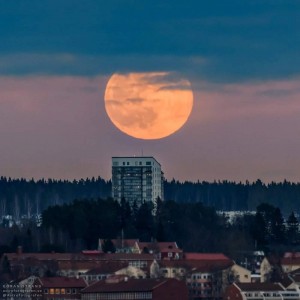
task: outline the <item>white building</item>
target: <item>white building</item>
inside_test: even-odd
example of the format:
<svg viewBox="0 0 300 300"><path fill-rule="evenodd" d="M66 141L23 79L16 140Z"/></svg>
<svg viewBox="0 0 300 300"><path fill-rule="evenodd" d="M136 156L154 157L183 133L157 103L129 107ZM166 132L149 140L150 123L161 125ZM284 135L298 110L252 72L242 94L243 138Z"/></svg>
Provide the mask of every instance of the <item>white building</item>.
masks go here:
<svg viewBox="0 0 300 300"><path fill-rule="evenodd" d="M121 201L122 197L132 205L135 201L139 207L144 202L152 201L154 205L158 196L162 201L164 197L163 188L163 174L160 163L153 157L112 157L112 197L116 200Z"/></svg>

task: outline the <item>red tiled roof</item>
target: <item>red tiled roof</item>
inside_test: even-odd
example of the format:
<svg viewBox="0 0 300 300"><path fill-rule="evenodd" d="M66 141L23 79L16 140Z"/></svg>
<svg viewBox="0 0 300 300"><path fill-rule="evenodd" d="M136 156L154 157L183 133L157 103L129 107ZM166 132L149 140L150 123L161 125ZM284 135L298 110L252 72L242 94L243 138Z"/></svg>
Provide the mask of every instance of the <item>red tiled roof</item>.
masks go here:
<svg viewBox="0 0 300 300"><path fill-rule="evenodd" d="M300 258L300 252L285 252L283 256L285 258Z"/></svg>
<svg viewBox="0 0 300 300"><path fill-rule="evenodd" d="M228 257L221 253L199 253L187 252L183 254L186 259L193 260L230 260Z"/></svg>
<svg viewBox="0 0 300 300"><path fill-rule="evenodd" d="M163 284L164 284L170 280L175 280L173 279L133 279L129 278L127 281L123 281L115 283L108 283L105 281L99 281L93 284L92 284L83 290L82 289L82 293L92 293L113 292L142 292L151 291L155 289L157 287Z"/></svg>
<svg viewBox="0 0 300 300"><path fill-rule="evenodd" d="M276 283L268 283L264 282L262 283L257 282L253 283L235 283L235 284L240 290L245 292L250 291L260 291L264 292L271 291L283 291L284 289L280 284Z"/></svg>
<svg viewBox="0 0 300 300"><path fill-rule="evenodd" d="M87 287L87 285L86 281L82 278L59 277L46 277L44 278L39 278L38 280L42 285L43 287L52 288L62 288L66 287L71 288L83 288Z"/></svg>
<svg viewBox="0 0 300 300"><path fill-rule="evenodd" d="M82 253L84 255L97 255L103 253L101 251L95 250L83 250Z"/></svg>
<svg viewBox="0 0 300 300"><path fill-rule="evenodd" d="M183 251L181 249L177 248L171 248L173 249L167 248L163 248L159 251L162 253L166 253L170 252L175 253L182 253Z"/></svg>
<svg viewBox="0 0 300 300"><path fill-rule="evenodd" d="M144 260L153 261L155 255L146 253L145 254L131 253L105 253L107 254L103 255L103 258L107 260L125 260L123 261L132 260Z"/></svg>
<svg viewBox="0 0 300 300"><path fill-rule="evenodd" d="M300 267L300 257L293 257L285 258L285 257L281 259L281 265L299 265Z"/></svg>
<svg viewBox="0 0 300 300"><path fill-rule="evenodd" d="M201 260L189 260L183 259L181 260L163 260L158 262L161 267L176 268L184 268L189 272L211 272L223 270L228 268L232 266L233 262L230 260L205 260L207 261Z"/></svg>
<svg viewBox="0 0 300 300"><path fill-rule="evenodd" d="M30 258L42 261L54 260L57 261L89 261L100 260L98 261L105 260L153 260L154 255L150 254L126 253L102 253L102 252L97 255L85 255L82 253L24 253L20 254L14 253L6 253L3 255L7 257L9 261L17 261L26 259Z"/></svg>
<svg viewBox="0 0 300 300"><path fill-rule="evenodd" d="M58 261L57 263L59 271L60 270L89 270L96 267L102 263L102 261L94 260L86 260L82 261L78 260L79 261Z"/></svg>
<svg viewBox="0 0 300 300"><path fill-rule="evenodd" d="M145 248L147 248L150 250L162 252L182 252L182 250L178 248L176 242L137 242L138 246L141 251Z"/></svg>
<svg viewBox="0 0 300 300"><path fill-rule="evenodd" d="M81 255L79 254L65 253L23 253L19 254L15 253L6 253L3 255L7 256L7 257L9 261L14 260L22 260L26 259L31 258L39 260L64 260L79 259L77 258Z"/></svg>
<svg viewBox="0 0 300 300"><path fill-rule="evenodd" d="M98 266L89 270L89 271L85 273L85 275L89 275L106 274L111 274L124 268L128 267L128 263L127 262L115 261L105 261Z"/></svg>

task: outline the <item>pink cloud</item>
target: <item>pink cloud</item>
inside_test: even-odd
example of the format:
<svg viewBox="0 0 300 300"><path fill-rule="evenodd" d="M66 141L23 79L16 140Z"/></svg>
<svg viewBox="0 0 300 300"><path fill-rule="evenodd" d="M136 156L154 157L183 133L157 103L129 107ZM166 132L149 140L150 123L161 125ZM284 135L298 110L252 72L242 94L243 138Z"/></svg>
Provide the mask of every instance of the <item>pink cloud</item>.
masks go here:
<svg viewBox="0 0 300 300"><path fill-rule="evenodd" d="M78 178L99 175L109 180L111 169L111 156L124 155L140 155L142 151L146 155L153 155L161 162L167 178L175 178L181 180L212 180L216 179L243 180L253 180L260 178L265 181L286 179L300 181L300 141L298 137L300 133L300 80L278 81L229 85L213 84L205 82L194 82L193 86L199 87L194 92L194 107L189 119L182 129L165 139L150 141L135 139L121 133L110 121L105 111L103 97L107 77L75 77L35 76L33 77L0 77L0 138L1 144L0 175L16 177L33 177Z"/></svg>

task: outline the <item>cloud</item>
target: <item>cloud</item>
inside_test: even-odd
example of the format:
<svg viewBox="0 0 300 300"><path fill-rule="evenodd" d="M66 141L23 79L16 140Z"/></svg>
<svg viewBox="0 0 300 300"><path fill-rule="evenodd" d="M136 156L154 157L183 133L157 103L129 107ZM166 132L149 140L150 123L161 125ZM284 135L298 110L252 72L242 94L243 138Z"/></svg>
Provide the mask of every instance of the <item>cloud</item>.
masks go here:
<svg viewBox="0 0 300 300"><path fill-rule="evenodd" d="M300 79L280 81L257 82L238 84L216 83L201 81L194 83L202 87L194 92L194 107L189 119L182 129L167 138L149 141L131 138L118 130L110 121L105 111L103 96L107 77L97 77L91 78L76 76L45 76L15 77L0 77L0 131L1 147L0 168L3 175L15 177L38 178L79 178L99 175L109 180L111 174L111 156L138 154L142 148L146 154L155 156L161 163L168 179L189 180L210 180L218 179L241 180L255 180L260 177L264 181L288 179L299 182L300 157L299 159L300 141L297 137L300 133L300 94L299 90ZM138 112L144 114L142 119L135 116L131 119L125 118L126 122L132 122L138 127L147 127L155 117L155 112L146 108ZM269 92L275 90L288 90L292 93L283 96L274 102L273 96ZM178 145L184 145L184 154Z"/></svg>
<svg viewBox="0 0 300 300"><path fill-rule="evenodd" d="M39 1L33 0L25 4L21 1L1 1L0 6L0 33L1 37L0 60L0 73L5 75L36 74L85 75L92 76L116 72L177 71L186 73L191 77L200 78L215 82L236 82L252 80L270 80L294 77L299 75L300 65L299 57L300 47L300 38L298 31L300 24L300 2L291 0L241 1L233 0L228 3L222 0L206 1L187 1L177 0L164 2L154 1L147 3L128 0L122 1L101 1L91 0L84 2L77 0L66 0L61 3L51 0Z"/></svg>
<svg viewBox="0 0 300 300"><path fill-rule="evenodd" d="M140 104L144 102L146 100L142 98L127 98L126 101L127 102L134 104Z"/></svg>

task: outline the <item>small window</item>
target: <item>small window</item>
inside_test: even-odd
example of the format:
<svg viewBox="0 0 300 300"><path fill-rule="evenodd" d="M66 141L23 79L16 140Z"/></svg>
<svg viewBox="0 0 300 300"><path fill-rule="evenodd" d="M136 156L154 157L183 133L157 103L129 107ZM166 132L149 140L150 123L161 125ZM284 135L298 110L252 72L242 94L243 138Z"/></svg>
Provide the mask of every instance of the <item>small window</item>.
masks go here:
<svg viewBox="0 0 300 300"><path fill-rule="evenodd" d="M151 161L147 161L146 164L147 165L151 165Z"/></svg>
<svg viewBox="0 0 300 300"><path fill-rule="evenodd" d="M49 290L48 292L48 289L44 289L44 294L48 294Z"/></svg>

